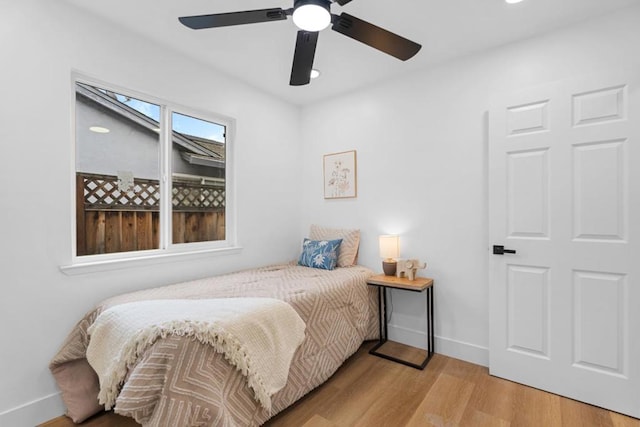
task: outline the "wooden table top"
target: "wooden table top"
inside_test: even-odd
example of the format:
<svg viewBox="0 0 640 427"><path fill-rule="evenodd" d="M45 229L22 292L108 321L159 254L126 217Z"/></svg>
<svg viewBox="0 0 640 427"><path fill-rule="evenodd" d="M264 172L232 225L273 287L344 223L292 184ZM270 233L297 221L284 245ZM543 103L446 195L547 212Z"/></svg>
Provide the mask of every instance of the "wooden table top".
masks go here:
<svg viewBox="0 0 640 427"><path fill-rule="evenodd" d="M373 276L367 279L367 284L372 285L403 289L420 292L432 286L433 286L433 278L416 277L414 281L407 278L398 278L395 276L387 276L382 274L380 275Z"/></svg>

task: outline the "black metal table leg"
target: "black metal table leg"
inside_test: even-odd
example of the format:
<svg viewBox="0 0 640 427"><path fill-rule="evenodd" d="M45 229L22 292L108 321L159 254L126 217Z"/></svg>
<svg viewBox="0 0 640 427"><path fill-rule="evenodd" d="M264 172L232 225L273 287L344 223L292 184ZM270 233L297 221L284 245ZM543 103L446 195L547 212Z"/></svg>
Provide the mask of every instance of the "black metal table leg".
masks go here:
<svg viewBox="0 0 640 427"><path fill-rule="evenodd" d="M434 353L434 327L433 298L432 287L427 287L426 292L427 328L427 354L422 363L417 364L376 351L387 342L388 338L387 311L387 305L386 290L385 286L376 285L378 289L379 328L380 337L378 343L369 350L369 354L375 355L416 369L423 370L431 359Z"/></svg>

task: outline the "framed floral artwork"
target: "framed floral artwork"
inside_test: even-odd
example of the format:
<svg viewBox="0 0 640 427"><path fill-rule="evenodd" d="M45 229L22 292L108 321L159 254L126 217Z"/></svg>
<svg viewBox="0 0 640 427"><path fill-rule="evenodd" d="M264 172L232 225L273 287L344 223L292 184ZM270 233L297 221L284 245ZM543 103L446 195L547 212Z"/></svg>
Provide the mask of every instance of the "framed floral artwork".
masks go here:
<svg viewBox="0 0 640 427"><path fill-rule="evenodd" d="M349 198L355 198L357 195L357 177L356 150L324 155L323 163L324 171L324 199Z"/></svg>

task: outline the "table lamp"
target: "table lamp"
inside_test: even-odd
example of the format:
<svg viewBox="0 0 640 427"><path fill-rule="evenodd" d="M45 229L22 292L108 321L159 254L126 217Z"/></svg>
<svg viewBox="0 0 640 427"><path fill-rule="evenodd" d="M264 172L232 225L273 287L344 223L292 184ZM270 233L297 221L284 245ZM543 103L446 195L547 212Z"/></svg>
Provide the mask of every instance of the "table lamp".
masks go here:
<svg viewBox="0 0 640 427"><path fill-rule="evenodd" d="M397 263L395 259L399 256L399 237L396 235L381 235L379 238L379 245L380 257L383 258L383 271L386 276L394 276L396 272Z"/></svg>

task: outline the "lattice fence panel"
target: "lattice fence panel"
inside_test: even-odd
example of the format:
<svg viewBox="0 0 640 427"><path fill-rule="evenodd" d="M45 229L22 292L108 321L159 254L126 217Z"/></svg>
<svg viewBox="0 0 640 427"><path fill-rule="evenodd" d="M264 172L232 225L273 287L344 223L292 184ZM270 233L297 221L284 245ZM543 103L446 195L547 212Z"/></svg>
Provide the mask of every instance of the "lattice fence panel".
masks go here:
<svg viewBox="0 0 640 427"><path fill-rule="evenodd" d="M160 192L159 180L135 178L133 188L129 191L121 191L118 186L118 177L109 175L79 174L82 178L84 203L86 210L150 210L155 211L159 210ZM224 185L182 181L175 181L172 188L172 205L174 210L181 211L201 211L224 210L226 203L226 194Z"/></svg>
<svg viewBox="0 0 640 427"><path fill-rule="evenodd" d="M87 209L94 210L107 210L128 208L132 210L159 210L160 188L158 180L154 180L135 178L133 188L129 191L121 191L118 186L118 180L117 176L85 174L81 174L83 180L84 194L84 203Z"/></svg>
<svg viewBox="0 0 640 427"><path fill-rule="evenodd" d="M184 182L174 182L172 190L172 203L175 210L202 210L223 209L226 203L225 196L225 188L221 186Z"/></svg>

